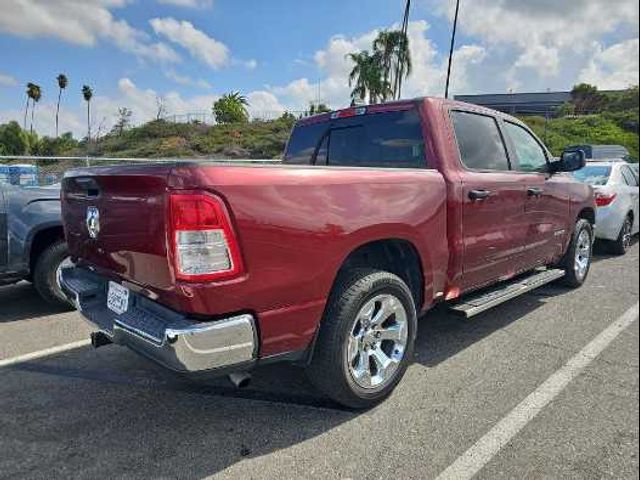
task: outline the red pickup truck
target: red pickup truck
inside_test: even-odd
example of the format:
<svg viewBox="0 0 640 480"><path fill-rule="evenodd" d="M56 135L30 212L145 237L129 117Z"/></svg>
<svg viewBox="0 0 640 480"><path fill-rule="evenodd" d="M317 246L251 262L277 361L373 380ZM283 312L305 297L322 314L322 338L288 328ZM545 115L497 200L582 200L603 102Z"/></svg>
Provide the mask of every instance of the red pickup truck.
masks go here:
<svg viewBox="0 0 640 480"><path fill-rule="evenodd" d="M557 161L522 122L498 112L446 100L428 98L344 110L300 120L294 128L281 165L236 165L209 163L181 163L74 170L63 181L62 206L65 231L75 266L60 271L61 286L78 309L100 331L93 335L94 347L113 342L124 345L176 371L243 374L259 363L290 361L305 365L312 382L333 399L352 408L366 408L385 398L399 382L412 358L418 317L437 303L448 302L453 312L469 317L548 282L559 280L574 288L583 284L590 268L596 207L592 190L564 173L584 166L584 152L570 151Z"/></svg>

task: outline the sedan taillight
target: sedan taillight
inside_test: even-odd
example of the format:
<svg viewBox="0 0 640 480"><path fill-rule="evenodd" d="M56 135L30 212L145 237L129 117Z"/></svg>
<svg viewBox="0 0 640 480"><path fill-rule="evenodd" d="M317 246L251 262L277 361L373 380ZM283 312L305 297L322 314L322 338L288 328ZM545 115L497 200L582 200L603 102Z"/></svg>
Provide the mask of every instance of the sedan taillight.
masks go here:
<svg viewBox="0 0 640 480"><path fill-rule="evenodd" d="M238 276L244 271L237 238L233 230L228 212L222 200L218 197L202 193L183 193L170 195L170 237L175 274L177 279L195 282L225 280Z"/></svg>
<svg viewBox="0 0 640 480"><path fill-rule="evenodd" d="M596 192L595 197L597 207L605 207L610 205L616 199L617 195L614 193L610 193Z"/></svg>

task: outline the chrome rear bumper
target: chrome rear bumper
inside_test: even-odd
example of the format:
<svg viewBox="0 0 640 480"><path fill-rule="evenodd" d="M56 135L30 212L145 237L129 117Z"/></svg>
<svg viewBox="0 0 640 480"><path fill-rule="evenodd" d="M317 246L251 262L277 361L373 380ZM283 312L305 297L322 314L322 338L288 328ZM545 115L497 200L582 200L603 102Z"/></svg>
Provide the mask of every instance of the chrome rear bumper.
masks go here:
<svg viewBox="0 0 640 480"><path fill-rule="evenodd" d="M59 274L60 285L65 294L89 323L107 335L113 343L123 345L173 370L181 372L201 372L222 369L244 369L255 361L257 354L257 339L255 321L251 315L245 314L208 322L196 322L155 302L131 291L129 309L120 316L106 307L108 280L86 269L75 267L62 269Z"/></svg>

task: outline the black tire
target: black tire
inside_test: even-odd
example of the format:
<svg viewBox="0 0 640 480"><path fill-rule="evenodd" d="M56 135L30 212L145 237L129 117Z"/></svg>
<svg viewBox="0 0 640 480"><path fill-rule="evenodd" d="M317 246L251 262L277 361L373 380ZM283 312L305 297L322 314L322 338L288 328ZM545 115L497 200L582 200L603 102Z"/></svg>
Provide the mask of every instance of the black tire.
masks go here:
<svg viewBox="0 0 640 480"><path fill-rule="evenodd" d="M593 253L594 233L592 224L585 219L581 219L576 223L570 243L566 252L558 267L565 270L565 275L561 281L565 286L572 288L578 288L582 286L586 280L590 270ZM589 259L586 271L582 275L576 267L576 254L581 236L584 231L588 232L590 245L589 252Z"/></svg>
<svg viewBox="0 0 640 480"><path fill-rule="evenodd" d="M64 240L59 240L50 245L42 251L40 255L36 260L33 275L33 282L36 289L42 298L50 304L62 307L71 307L61 290L56 277L58 268L63 261L69 256L67 245Z"/></svg>
<svg viewBox="0 0 640 480"><path fill-rule="evenodd" d="M307 369L308 377L316 387L337 402L349 408L358 409L370 408L385 399L394 389L404 375L413 355L417 326L416 306L410 290L402 279L391 273L369 269L357 269L339 277L330 296L320 328L312 359ZM366 304L380 295L385 295L401 302L406 314L407 337L403 355L397 366L386 382L376 389L367 389L357 384L349 370L347 359L347 347L354 323L359 312Z"/></svg>
<svg viewBox="0 0 640 480"><path fill-rule="evenodd" d="M628 215L624 222L618 237L616 240L610 243L610 249L613 254L622 256L626 254L631 245L631 234L633 227L633 219L631 215Z"/></svg>

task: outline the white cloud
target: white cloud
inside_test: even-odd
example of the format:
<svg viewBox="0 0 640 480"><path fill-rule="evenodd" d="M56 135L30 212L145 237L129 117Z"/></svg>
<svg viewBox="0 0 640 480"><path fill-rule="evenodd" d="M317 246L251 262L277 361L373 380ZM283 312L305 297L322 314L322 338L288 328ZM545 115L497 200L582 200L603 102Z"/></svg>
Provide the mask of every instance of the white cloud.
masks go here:
<svg viewBox="0 0 640 480"><path fill-rule="evenodd" d="M486 48L493 64L494 91L499 91L501 86L541 90L551 85L562 88L570 88L584 64L591 58L593 40L602 42L606 35L614 33L622 38L638 37L639 8L637 0L574 0L568 1L546 0L475 0L463 3L460 15L460 32L467 37L471 37ZM454 2L446 0L424 0L432 11L452 19Z"/></svg>
<svg viewBox="0 0 640 480"><path fill-rule="evenodd" d="M210 89L214 87L207 81L203 79L198 79L196 80L188 76L179 74L173 70L168 70L164 72L166 78L180 85L185 86L193 87L193 86L204 89Z"/></svg>
<svg viewBox="0 0 640 480"><path fill-rule="evenodd" d="M600 44L596 42L594 45L595 52L587 65L580 74L580 81L596 85L602 89L623 89L639 83L639 55L640 51L639 46L639 39L635 38L605 48Z"/></svg>
<svg viewBox="0 0 640 480"><path fill-rule="evenodd" d="M0 86L4 86L9 87L16 86L18 82L17 81L13 76L0 72Z"/></svg>
<svg viewBox="0 0 640 480"><path fill-rule="evenodd" d="M227 64L229 60L229 50L227 46L194 27L193 24L187 21L179 21L171 17L165 18L155 18L150 20L150 24L156 34L163 36L172 42L186 49L194 58L215 69L221 68Z"/></svg>
<svg viewBox="0 0 640 480"><path fill-rule="evenodd" d="M351 38L341 35L332 37L325 48L314 55L315 64L324 78L318 82L313 82L307 78L300 78L282 86L271 87L271 91L291 110L302 110L308 107L309 103L318 101L327 103L333 108L342 108L350 103L350 88L348 84L348 76L352 66L351 61L346 57L348 53L371 48L372 43L380 31L374 30L357 37ZM426 95L443 95L446 71L446 56L441 55L432 41L428 38L429 24L425 21L410 22L408 32L413 63L413 72L403 86L403 97L408 98ZM456 66L452 74L453 91L466 88L469 82L469 68L481 63L486 57L486 49L478 45L464 45L455 51Z"/></svg>
<svg viewBox="0 0 640 480"><path fill-rule="evenodd" d="M213 6L213 0L157 0L159 4L170 5L178 7L193 8L207 8Z"/></svg>
<svg viewBox="0 0 640 480"><path fill-rule="evenodd" d="M91 47L101 40L108 41L124 51L145 59L166 62L179 62L178 54L164 43L152 43L145 33L132 27L126 21L115 19L109 9L127 5L127 0L3 0L0 18L0 31L17 36L29 38L44 37L55 38L72 44Z"/></svg>
<svg viewBox="0 0 640 480"><path fill-rule="evenodd" d="M286 110L280 103L277 97L273 93L266 91L255 91L247 94L247 100L249 104L248 110L253 117L262 118L273 118L279 116Z"/></svg>

